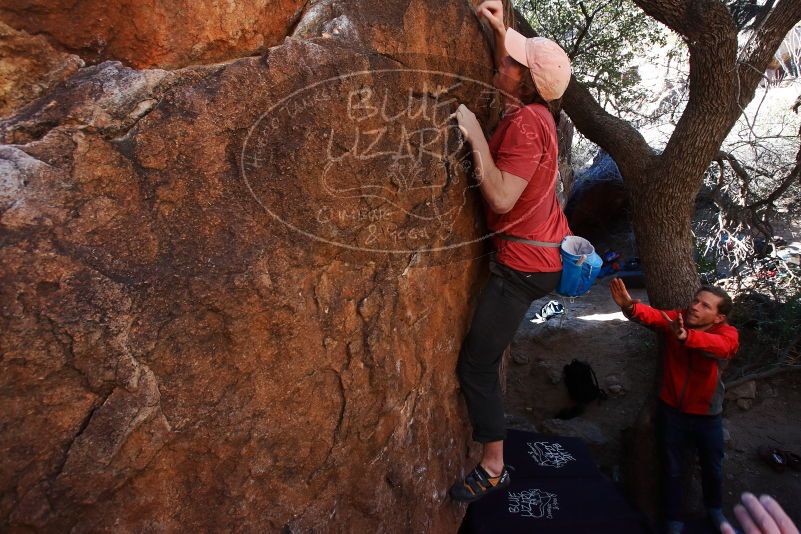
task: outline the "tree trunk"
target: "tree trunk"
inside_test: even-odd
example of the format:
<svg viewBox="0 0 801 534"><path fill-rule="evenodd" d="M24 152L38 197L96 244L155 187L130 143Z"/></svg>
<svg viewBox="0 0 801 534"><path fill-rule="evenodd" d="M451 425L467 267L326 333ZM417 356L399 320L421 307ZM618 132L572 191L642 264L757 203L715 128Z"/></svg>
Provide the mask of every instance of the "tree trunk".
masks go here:
<svg viewBox="0 0 801 534"><path fill-rule="evenodd" d="M694 257L694 245L691 227L691 222L694 206L693 200L697 187L692 177L665 175L659 165L635 190L627 186L632 213L632 217L639 253L644 271L650 303L655 307L667 309L687 306L699 284ZM665 188L661 180L673 183L673 188Z"/></svg>
<svg viewBox="0 0 801 534"><path fill-rule="evenodd" d="M558 148L559 160L558 167L561 179L560 204L564 207L569 199L572 192L575 179L575 174L572 167L572 147L575 127L566 112L562 111L558 130L559 150Z"/></svg>
<svg viewBox="0 0 801 534"><path fill-rule="evenodd" d="M699 284L693 251L693 238L690 226L698 180L686 175L673 175L658 165L639 182L636 190L627 185L637 243L646 281L650 304L657 308L669 309L687 306ZM624 463L624 474L628 492L640 509L653 521L659 516L660 504L661 457L658 451L656 425L657 395L661 372L657 372L653 379L654 386L651 394L641 408L635 426L632 430ZM664 183L674 184L672 188L665 188Z"/></svg>
<svg viewBox="0 0 801 534"><path fill-rule="evenodd" d="M634 426L624 432L624 451L622 463L623 478L627 493L638 509L642 511L651 521L653 528L660 514L661 495L662 465L656 438L656 411L658 400L656 394L650 394L641 408Z"/></svg>

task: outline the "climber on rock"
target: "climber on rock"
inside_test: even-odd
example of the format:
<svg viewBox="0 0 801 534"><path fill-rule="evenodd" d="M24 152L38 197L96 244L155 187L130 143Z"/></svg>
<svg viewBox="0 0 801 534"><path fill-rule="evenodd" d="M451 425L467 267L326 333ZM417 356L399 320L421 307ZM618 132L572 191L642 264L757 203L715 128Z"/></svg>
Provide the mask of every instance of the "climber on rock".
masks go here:
<svg viewBox="0 0 801 534"><path fill-rule="evenodd" d="M503 116L488 143L474 114L462 104L454 114L460 129L471 148L477 178L486 209L487 225L492 232L495 254L490 263L490 277L479 298L473 318L460 352L457 371L473 429L473 439L484 445L481 461L464 479L457 482L450 489L451 498L460 501L473 501L489 493L507 488L510 483L509 470L503 460L503 441L506 435L504 410L498 371L503 352L510 343L531 302L550 293L559 284L562 267L558 245L571 230L557 200L558 141L557 132L562 96L571 78L569 56L554 42L544 38L526 38L504 24L501 0L488 0L477 6L477 14L491 25L495 39L495 76L493 82L502 99Z"/></svg>

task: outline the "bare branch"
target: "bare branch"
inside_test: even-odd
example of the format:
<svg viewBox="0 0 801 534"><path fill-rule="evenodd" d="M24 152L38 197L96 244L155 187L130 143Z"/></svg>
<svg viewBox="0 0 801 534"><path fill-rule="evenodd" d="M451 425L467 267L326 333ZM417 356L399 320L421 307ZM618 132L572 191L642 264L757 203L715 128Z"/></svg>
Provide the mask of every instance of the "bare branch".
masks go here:
<svg viewBox="0 0 801 534"><path fill-rule="evenodd" d="M746 206L747 209L754 210L758 208L772 204L781 197L794 182L801 179L801 165L797 164L790 173L784 178L776 189L765 198Z"/></svg>
<svg viewBox="0 0 801 534"><path fill-rule="evenodd" d="M784 38L801 19L801 3L797 0L782 0L774 8L741 52L738 71L742 91L738 100L741 107L745 107L753 97L753 90L749 91L750 87L756 88L758 81L762 77L766 67Z"/></svg>
<svg viewBox="0 0 801 534"><path fill-rule="evenodd" d="M585 19L585 23L578 35L569 55L570 59L573 60L578 52L581 44L588 32L596 15L604 5L600 4L591 14L587 12L586 7L583 2L579 2L579 6Z"/></svg>
<svg viewBox="0 0 801 534"><path fill-rule="evenodd" d="M691 2L687 0L634 0L634 3L639 7L647 14L683 36L687 37L689 32L688 25L688 14Z"/></svg>
<svg viewBox="0 0 801 534"><path fill-rule="evenodd" d="M770 205L782 196L796 180L801 180L801 145L796 156L796 164L787 176L782 180L777 188L765 198L759 201L746 206L747 209L753 210L763 206ZM801 101L800 95L793 107L793 111L797 113L798 106ZM799 138L801 138L801 127L799 130Z"/></svg>
<svg viewBox="0 0 801 534"><path fill-rule="evenodd" d="M764 371L750 374L730 381L725 384L725 387L730 389L749 381L754 380L759 380L772 377L788 371L797 371L801 370L801 365L786 365L778 364Z"/></svg>
<svg viewBox="0 0 801 534"><path fill-rule="evenodd" d="M747 184L751 182L751 178L746 170L734 156L730 153L720 151L718 155L718 160L724 160L728 162L732 169L735 173L741 180Z"/></svg>

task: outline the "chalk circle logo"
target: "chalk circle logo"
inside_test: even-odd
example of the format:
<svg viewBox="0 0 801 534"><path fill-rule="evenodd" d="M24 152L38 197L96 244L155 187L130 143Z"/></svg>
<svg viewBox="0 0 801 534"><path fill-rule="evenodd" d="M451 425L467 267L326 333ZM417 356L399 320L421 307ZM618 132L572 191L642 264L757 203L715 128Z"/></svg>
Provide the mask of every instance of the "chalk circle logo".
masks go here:
<svg viewBox="0 0 801 534"><path fill-rule="evenodd" d="M532 488L516 492L509 491L507 494L508 503L508 513L523 517L535 519L553 519L555 514L559 509L558 495L547 491L536 488Z"/></svg>
<svg viewBox="0 0 801 534"><path fill-rule="evenodd" d="M460 75L442 71L399 68L360 71L337 75L298 89L268 108L249 129L241 151L240 172L251 195L272 217L306 238L355 250L388 253L438 252L470 245L487 237L476 238L472 219L466 225L463 218L478 184L470 176L473 160L452 114L461 102L474 103L474 108L486 108L499 92L489 84Z"/></svg>
<svg viewBox="0 0 801 534"><path fill-rule="evenodd" d="M541 467L551 467L559 469L571 462L577 460L569 452L562 448L562 444L547 442L527 442L529 456Z"/></svg>

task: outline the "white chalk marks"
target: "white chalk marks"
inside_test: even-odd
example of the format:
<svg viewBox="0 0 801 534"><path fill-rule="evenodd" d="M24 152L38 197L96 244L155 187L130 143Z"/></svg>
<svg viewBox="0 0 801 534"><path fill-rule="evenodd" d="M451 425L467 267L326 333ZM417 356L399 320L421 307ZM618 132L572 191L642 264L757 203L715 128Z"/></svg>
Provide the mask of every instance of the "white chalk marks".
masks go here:
<svg viewBox="0 0 801 534"><path fill-rule="evenodd" d="M508 511L512 514L518 514L522 517L538 519L553 519L554 512L559 510L557 494L534 488L515 492L509 492L507 496L508 500Z"/></svg>
<svg viewBox="0 0 801 534"><path fill-rule="evenodd" d="M274 218L307 238L355 250L390 253L432 252L457 248L484 238L476 239L472 220L467 224L456 224L471 199L471 190L479 186L469 177L474 162L451 115L460 102L481 102L496 92L489 84L446 72L400 68L363 71L343 74L300 88L271 106L251 127L241 150L241 176L254 199Z"/></svg>
<svg viewBox="0 0 801 534"><path fill-rule="evenodd" d="M541 467L551 467L559 469L575 459L570 453L563 449L561 444L543 441L541 442L527 442L529 456Z"/></svg>

